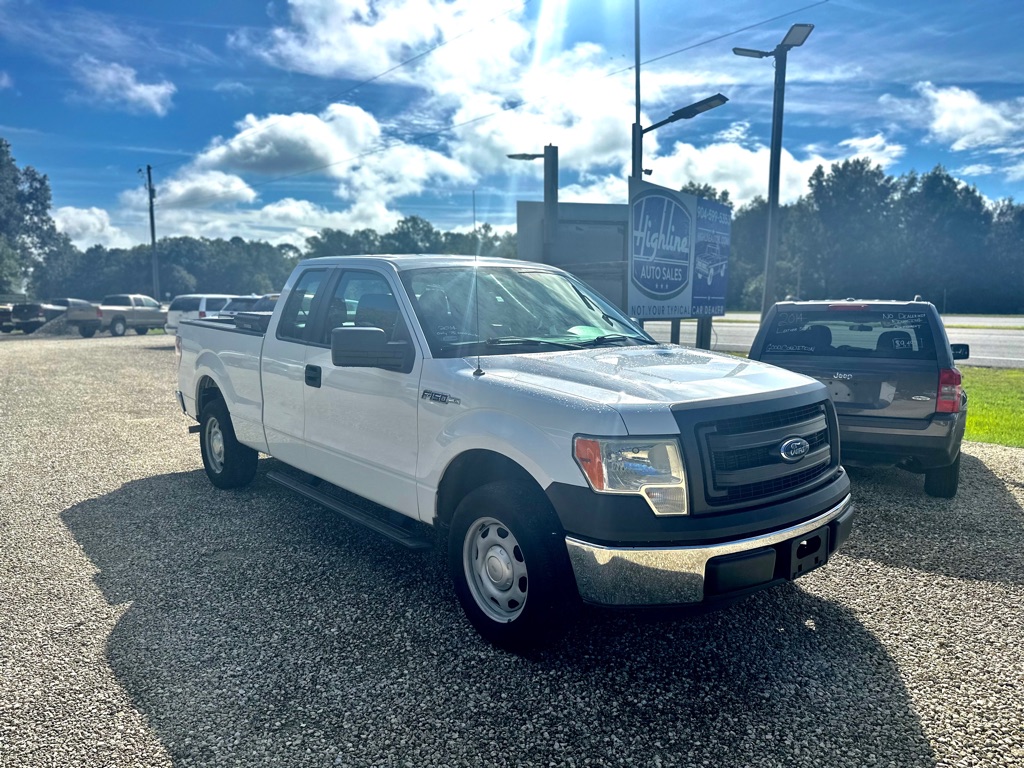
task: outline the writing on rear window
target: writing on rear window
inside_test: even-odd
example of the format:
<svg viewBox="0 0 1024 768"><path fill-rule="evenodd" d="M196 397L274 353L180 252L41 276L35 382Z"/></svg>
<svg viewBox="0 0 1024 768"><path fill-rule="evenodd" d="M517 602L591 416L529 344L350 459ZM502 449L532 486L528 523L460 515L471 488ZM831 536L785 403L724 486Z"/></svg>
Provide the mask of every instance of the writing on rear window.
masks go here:
<svg viewBox="0 0 1024 768"><path fill-rule="evenodd" d="M928 313L918 311L878 310L859 309L846 311L833 309L826 312L781 312L777 314L764 348L766 354L837 357L861 357L919 359L931 359L936 353Z"/></svg>

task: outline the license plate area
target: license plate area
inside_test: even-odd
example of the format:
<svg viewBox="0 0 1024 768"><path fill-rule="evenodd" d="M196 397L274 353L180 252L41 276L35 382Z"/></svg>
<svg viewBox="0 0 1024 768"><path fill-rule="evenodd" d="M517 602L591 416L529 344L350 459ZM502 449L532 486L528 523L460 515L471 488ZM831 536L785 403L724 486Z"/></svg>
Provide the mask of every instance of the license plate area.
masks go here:
<svg viewBox="0 0 1024 768"><path fill-rule="evenodd" d="M788 543L790 547L790 568L789 579L795 579L825 564L828 559L830 530L827 525Z"/></svg>

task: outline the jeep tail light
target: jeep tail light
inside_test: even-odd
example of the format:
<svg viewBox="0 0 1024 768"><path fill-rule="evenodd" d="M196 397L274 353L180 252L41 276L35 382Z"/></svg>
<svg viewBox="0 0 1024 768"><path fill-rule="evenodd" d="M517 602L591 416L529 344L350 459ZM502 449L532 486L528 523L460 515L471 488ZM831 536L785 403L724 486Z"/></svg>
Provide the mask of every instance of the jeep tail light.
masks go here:
<svg viewBox="0 0 1024 768"><path fill-rule="evenodd" d="M199 313L199 318L202 319L206 317L206 312L202 310L200 310Z"/></svg>
<svg viewBox="0 0 1024 768"><path fill-rule="evenodd" d="M943 413L956 413L960 411L961 395L962 390L961 383L961 372L955 368L941 369L939 373L938 391L936 403L936 412Z"/></svg>

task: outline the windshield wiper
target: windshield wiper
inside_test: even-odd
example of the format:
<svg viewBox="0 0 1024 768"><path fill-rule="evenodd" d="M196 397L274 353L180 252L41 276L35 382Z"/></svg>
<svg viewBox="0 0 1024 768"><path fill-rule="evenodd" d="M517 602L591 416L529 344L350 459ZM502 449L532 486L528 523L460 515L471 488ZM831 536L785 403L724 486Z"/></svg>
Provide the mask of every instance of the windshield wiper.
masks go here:
<svg viewBox="0 0 1024 768"><path fill-rule="evenodd" d="M615 343L622 341L633 341L645 345L656 344L658 343L639 336L619 334L606 334L579 342L580 346L598 346Z"/></svg>
<svg viewBox="0 0 1024 768"><path fill-rule="evenodd" d="M582 345L578 343L528 337L508 336L503 337L496 337L487 339L485 343L489 346L552 346L564 349L579 349Z"/></svg>

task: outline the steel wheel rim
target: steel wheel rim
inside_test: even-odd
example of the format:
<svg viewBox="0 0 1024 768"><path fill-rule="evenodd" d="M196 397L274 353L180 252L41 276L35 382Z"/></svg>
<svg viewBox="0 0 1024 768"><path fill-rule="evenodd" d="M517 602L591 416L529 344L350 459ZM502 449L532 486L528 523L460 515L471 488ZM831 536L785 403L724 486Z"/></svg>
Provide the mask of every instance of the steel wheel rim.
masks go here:
<svg viewBox="0 0 1024 768"><path fill-rule="evenodd" d="M225 449L224 444L224 436L218 421L216 418L210 418L207 423L206 428L206 435L207 455L211 468L215 473L219 473L223 470Z"/></svg>
<svg viewBox="0 0 1024 768"><path fill-rule="evenodd" d="M463 549L463 567L469 589L479 608L492 620L503 623L512 622L521 614L526 604L528 585L527 565L519 543L510 528L494 517L479 518L466 533Z"/></svg>

